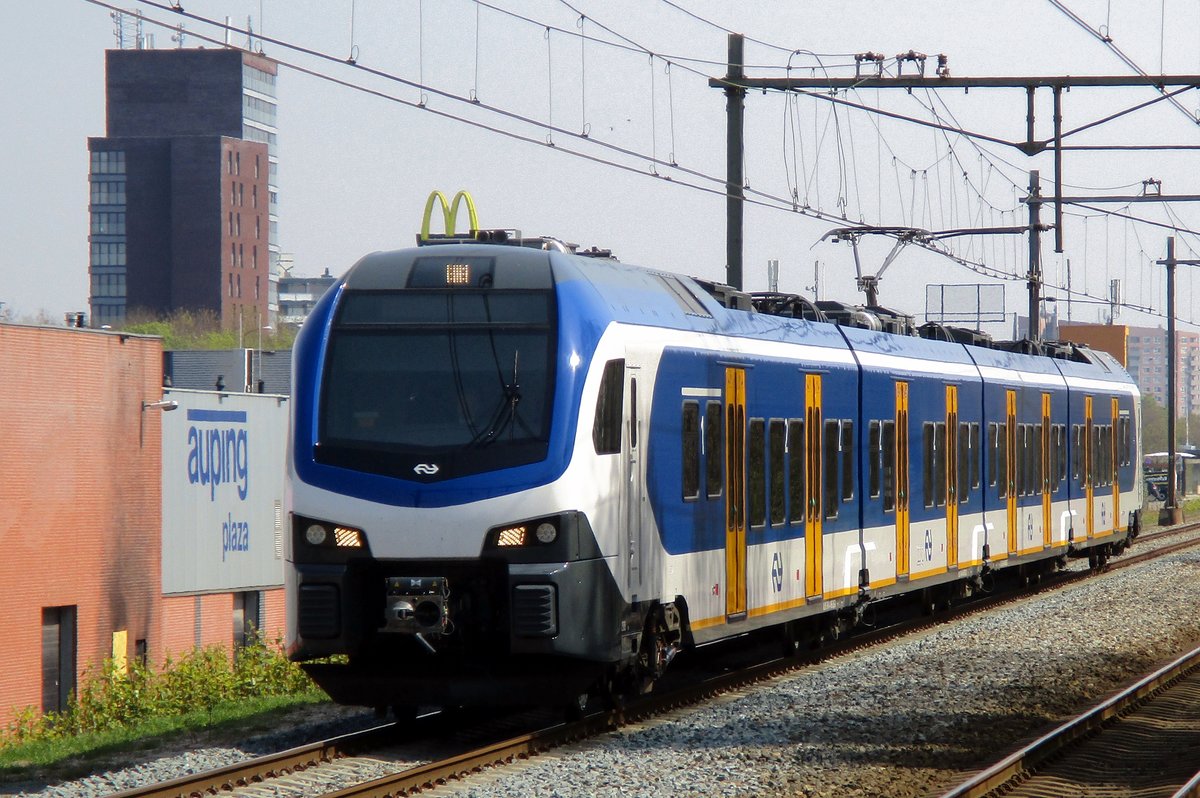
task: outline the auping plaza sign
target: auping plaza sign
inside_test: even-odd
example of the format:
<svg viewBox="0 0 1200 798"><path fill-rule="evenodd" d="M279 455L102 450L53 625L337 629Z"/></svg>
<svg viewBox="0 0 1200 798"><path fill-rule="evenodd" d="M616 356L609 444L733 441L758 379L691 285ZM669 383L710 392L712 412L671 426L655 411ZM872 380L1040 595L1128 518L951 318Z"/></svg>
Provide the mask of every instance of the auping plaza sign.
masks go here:
<svg viewBox="0 0 1200 798"><path fill-rule="evenodd" d="M282 396L168 389L163 396L178 402L178 410L162 414L163 484L163 536L162 577L164 594L251 590L281 586L283 581L282 544L286 438L288 419L288 399Z"/></svg>

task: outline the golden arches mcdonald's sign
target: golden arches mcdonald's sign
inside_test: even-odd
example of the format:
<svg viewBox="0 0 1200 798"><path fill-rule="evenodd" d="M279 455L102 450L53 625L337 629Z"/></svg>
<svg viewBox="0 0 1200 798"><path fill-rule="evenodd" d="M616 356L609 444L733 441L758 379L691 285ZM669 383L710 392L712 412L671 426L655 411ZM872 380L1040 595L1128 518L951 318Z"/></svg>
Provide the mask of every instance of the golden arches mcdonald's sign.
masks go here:
<svg viewBox="0 0 1200 798"><path fill-rule="evenodd" d="M479 229L477 214L472 197L466 190L460 190L454 194L453 198L449 203L442 192L435 190L429 196L424 209L420 238L423 242L430 238L430 223L435 201L440 203L444 219L444 227L446 236L453 236L455 232L456 217L460 201L465 201L469 216L470 226L469 230L472 235Z"/></svg>

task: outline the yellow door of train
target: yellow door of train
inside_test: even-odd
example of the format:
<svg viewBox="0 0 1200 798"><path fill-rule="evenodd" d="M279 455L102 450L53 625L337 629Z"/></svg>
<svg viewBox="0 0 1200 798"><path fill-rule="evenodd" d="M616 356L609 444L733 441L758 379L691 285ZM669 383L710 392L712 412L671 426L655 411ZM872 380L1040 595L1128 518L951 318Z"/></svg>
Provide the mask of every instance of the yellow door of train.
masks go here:
<svg viewBox="0 0 1200 798"><path fill-rule="evenodd" d="M1008 555L1015 556L1018 550L1017 501L1017 420L1017 396L1015 390L1006 390L1006 423L1004 444L1006 453L1005 461L1006 465L1004 478L1006 485L1006 516L1008 532Z"/></svg>
<svg viewBox="0 0 1200 798"><path fill-rule="evenodd" d="M896 545L897 579L909 575L910 561L909 466L909 386L907 382L896 382L895 434L896 446L895 458L896 500Z"/></svg>
<svg viewBox="0 0 1200 798"><path fill-rule="evenodd" d="M958 457L962 455L958 450L958 386L948 385L945 390L946 406L946 449L945 454L946 470L946 512L947 568L956 568L958 563L958 513L959 491L962 487L958 484L959 478Z"/></svg>
<svg viewBox="0 0 1200 798"><path fill-rule="evenodd" d="M1087 396L1084 401L1085 420L1083 440L1083 463L1082 467L1084 488L1085 506L1085 534L1087 540L1095 536L1094 519L1094 486L1096 447L1093 442L1094 427L1093 418L1093 397Z"/></svg>
<svg viewBox="0 0 1200 798"><path fill-rule="evenodd" d="M805 538L805 595L810 600L823 597L823 558L822 521L823 507L822 448L823 430L822 407L822 375L808 374L806 378L805 390L806 426L808 433L806 439L806 474L807 504Z"/></svg>
<svg viewBox="0 0 1200 798"><path fill-rule="evenodd" d="M1041 471L1040 478L1042 504L1043 542L1044 548L1052 545L1051 506L1051 473L1057 474L1052 458L1051 440L1053 432L1051 421L1051 395L1047 393L1042 393L1042 416L1040 448L1041 453L1040 462Z"/></svg>
<svg viewBox="0 0 1200 798"><path fill-rule="evenodd" d="M726 513L726 617L744 617L746 610L746 582L747 554L745 504L745 434L746 420L745 369L728 366L726 370L725 391Z"/></svg>
<svg viewBox="0 0 1200 798"><path fill-rule="evenodd" d="M1120 449L1118 444L1120 425L1120 416L1118 399L1114 397L1111 401L1112 418L1110 439L1111 451L1110 461L1113 496L1113 526L1114 532L1122 532L1120 509L1120 486L1118 476L1119 467L1121 463L1118 456Z"/></svg>

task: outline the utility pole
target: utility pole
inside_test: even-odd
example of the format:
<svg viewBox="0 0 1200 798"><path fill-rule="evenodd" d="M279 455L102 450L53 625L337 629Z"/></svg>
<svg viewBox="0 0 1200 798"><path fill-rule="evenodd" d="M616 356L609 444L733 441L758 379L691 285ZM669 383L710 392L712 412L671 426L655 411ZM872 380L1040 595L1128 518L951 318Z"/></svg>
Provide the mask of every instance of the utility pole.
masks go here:
<svg viewBox="0 0 1200 798"><path fill-rule="evenodd" d="M1167 501L1160 514L1160 524L1178 524L1183 522L1183 513L1177 502L1177 481L1176 410L1177 406L1176 383L1175 290L1174 292L1175 270L1176 265L1200 266L1200 260L1179 260L1175 258L1175 240L1173 236L1167 238L1167 258L1156 262L1167 267L1167 339L1168 383L1168 439L1169 475Z"/></svg>
<svg viewBox="0 0 1200 798"><path fill-rule="evenodd" d="M727 102L727 284L740 291L743 286L743 233L744 193L743 154L744 110L746 90L742 83L744 79L744 39L741 34L731 33L728 37L728 62L725 80L725 91Z"/></svg>
<svg viewBox="0 0 1200 798"><path fill-rule="evenodd" d="M1042 280L1040 256L1040 212L1041 208L1040 187L1040 174L1038 170L1031 170L1030 177L1028 205L1029 209L1029 268L1027 280L1029 299L1029 317L1028 336L1031 341L1040 340L1040 311L1041 299L1040 292Z"/></svg>

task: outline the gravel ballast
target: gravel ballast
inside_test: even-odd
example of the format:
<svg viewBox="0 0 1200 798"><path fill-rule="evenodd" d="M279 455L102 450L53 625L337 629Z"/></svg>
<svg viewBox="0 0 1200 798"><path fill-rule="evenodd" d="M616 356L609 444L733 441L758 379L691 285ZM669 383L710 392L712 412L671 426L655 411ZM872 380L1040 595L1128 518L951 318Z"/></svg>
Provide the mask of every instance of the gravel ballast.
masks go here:
<svg viewBox="0 0 1200 798"><path fill-rule="evenodd" d="M921 796L931 794L1086 705L1096 703L1112 691L1200 640L1200 550L1191 549L1142 566L1110 572L1062 590L1038 595L987 613L955 621L888 646L847 656L665 717L435 790L433 795L484 798L527 796L804 796ZM91 798L240 760L371 722L371 713L328 706L306 710L311 721L293 721L286 732L184 750L178 742L167 755L63 784L0 785L5 794ZM1073 561L1071 568L1086 568L1086 561Z"/></svg>

